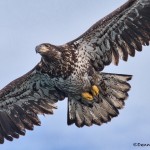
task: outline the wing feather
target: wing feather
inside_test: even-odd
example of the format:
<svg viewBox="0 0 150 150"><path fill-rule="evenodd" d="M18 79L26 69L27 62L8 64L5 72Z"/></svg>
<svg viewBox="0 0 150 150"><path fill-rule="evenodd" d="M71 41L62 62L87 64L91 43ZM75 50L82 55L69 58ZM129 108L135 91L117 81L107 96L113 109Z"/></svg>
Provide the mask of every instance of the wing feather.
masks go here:
<svg viewBox="0 0 150 150"><path fill-rule="evenodd" d="M25 135L25 131L26 129L31 130L33 130L35 124L36 125L40 125L41 123L37 115L40 114L53 114L53 109L56 109L55 103L60 99L58 98L65 98L65 95L59 91L55 89L51 81L51 79L48 75L44 74L39 71L39 65L36 66L36 67L29 72L23 76L13 81L0 91L0 143L4 143L4 138L12 142L13 138L19 138L19 135Z"/></svg>
<svg viewBox="0 0 150 150"><path fill-rule="evenodd" d="M150 1L148 0L128 0L126 3L107 16L102 19L95 24L86 32L82 35L76 39L66 44L70 45L74 45L78 44L78 50L80 51L84 51L91 60L90 62L96 70L103 70L104 66L109 65L112 61L116 65L118 65L119 61L119 57L125 61L129 60L128 59L128 55L132 56L133 58L135 55L135 51L142 51L142 45L149 45L150 37ZM92 49L93 51L90 50Z"/></svg>

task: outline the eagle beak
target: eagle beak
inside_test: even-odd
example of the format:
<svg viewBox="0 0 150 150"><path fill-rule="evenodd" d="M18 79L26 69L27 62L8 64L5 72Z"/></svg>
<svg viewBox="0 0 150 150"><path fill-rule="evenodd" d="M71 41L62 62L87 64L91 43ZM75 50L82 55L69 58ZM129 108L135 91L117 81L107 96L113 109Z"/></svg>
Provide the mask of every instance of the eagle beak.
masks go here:
<svg viewBox="0 0 150 150"><path fill-rule="evenodd" d="M35 51L37 52L35 53L40 53L40 46L36 46Z"/></svg>

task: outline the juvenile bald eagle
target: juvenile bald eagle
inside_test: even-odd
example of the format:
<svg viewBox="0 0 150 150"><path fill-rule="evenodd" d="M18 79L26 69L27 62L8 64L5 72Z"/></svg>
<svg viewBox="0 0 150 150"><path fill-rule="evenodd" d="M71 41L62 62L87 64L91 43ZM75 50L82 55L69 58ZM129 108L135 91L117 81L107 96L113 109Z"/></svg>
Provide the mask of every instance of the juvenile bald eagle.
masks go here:
<svg viewBox="0 0 150 150"><path fill-rule="evenodd" d="M36 47L36 52L42 56L40 62L30 71L26 74L10 83L0 91L0 143L4 143L4 138L11 141L15 138L19 138L19 135L24 135L26 129L33 130L33 125L41 125L37 115L40 114L53 114L53 109L57 108L54 104L59 100L64 100L67 96L68 100L68 125L75 123L76 126L81 127L85 125L90 126L93 124L100 125L109 121L120 113L117 111L124 106L124 101L128 96L127 92L129 91L130 87L129 83L126 82L131 79L131 75L114 74L101 72L105 66L110 64L112 61L117 66L120 58L127 62L128 55L133 56L135 55L135 50L140 51L142 50L142 46L149 45L150 37L150 0L128 0L125 4L107 16L100 20L78 38L61 46L57 46L46 43L40 45Z"/></svg>

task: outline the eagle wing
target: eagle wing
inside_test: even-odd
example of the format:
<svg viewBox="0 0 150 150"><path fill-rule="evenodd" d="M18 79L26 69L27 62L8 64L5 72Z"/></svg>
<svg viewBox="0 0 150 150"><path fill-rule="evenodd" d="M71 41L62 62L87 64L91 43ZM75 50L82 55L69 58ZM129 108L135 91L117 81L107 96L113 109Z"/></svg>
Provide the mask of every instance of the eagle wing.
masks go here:
<svg viewBox="0 0 150 150"><path fill-rule="evenodd" d="M25 135L25 129L32 130L33 130L33 125L40 125L40 121L38 118L37 114L53 114L53 109L58 108L54 105L57 101L65 98L64 94L59 91L53 87L49 76L40 72L40 67L39 63L36 67L29 72L23 76L15 80L10 83L0 91L0 143L4 143L4 138L11 141L15 138L19 138L19 134L21 135Z"/></svg>
<svg viewBox="0 0 150 150"><path fill-rule="evenodd" d="M142 51L142 45L149 45L150 37L150 0L129 0L126 3L107 16L100 20L82 35L76 39L68 43L67 44L71 46L78 46L78 50L86 52L87 57L95 69L99 71L103 70L104 66L108 65L113 61L116 66L119 62L119 58L121 58L125 61L127 61L129 55L134 57L135 55L135 50L140 51Z"/></svg>

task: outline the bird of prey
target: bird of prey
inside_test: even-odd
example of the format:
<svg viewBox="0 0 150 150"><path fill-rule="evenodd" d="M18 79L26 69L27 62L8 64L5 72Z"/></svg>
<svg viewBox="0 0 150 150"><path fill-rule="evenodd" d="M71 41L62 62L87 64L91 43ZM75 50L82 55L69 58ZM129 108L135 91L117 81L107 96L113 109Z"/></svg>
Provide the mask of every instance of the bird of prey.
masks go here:
<svg viewBox="0 0 150 150"><path fill-rule="evenodd" d="M53 109L57 108L55 103L68 97L68 112L67 121L68 125L74 124L78 127L89 126L93 124L100 125L109 121L119 114L118 109L121 109L124 105L124 100L127 99L130 86L128 82L133 76L129 75L106 73L102 72L103 68L113 62L117 66L120 58L127 61L129 55L133 57L135 56L135 51L142 51L142 46L149 45L150 37L150 0L128 0L125 4L97 22L83 34L79 37L63 45L58 46L47 43L39 44L35 49L41 56L40 62L30 71L24 75L10 83L2 89L0 91L0 143L4 143L4 138L11 141L15 138L17 138L21 135L25 135L25 129L32 130L34 125L40 125L40 121L38 118L38 114L53 114Z"/></svg>

